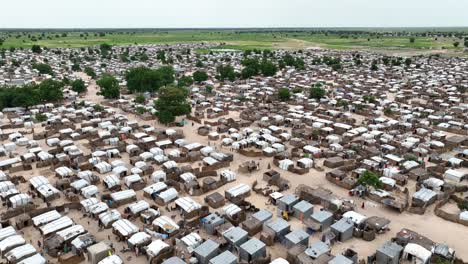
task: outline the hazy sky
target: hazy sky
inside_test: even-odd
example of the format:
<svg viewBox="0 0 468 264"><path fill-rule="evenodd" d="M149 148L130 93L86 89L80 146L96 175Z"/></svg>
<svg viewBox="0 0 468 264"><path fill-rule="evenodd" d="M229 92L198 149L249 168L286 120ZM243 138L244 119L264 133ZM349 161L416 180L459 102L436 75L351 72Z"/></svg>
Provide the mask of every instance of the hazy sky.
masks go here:
<svg viewBox="0 0 468 264"><path fill-rule="evenodd" d="M91 0L0 0L0 28L134 28L149 27L153 28L202 27L436 27L468 26L468 0L231 0Z"/></svg>

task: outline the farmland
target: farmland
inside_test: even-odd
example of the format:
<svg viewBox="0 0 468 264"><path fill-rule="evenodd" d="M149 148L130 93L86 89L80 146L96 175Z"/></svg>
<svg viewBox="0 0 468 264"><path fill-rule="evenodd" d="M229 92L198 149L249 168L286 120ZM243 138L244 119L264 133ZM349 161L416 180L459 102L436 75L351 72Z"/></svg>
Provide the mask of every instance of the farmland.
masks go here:
<svg viewBox="0 0 468 264"><path fill-rule="evenodd" d="M155 44L167 44L200 42L220 44L220 48L238 49L242 50L251 49L294 49L321 48L342 50L351 49L365 49L387 51L441 51L455 53L463 51L463 41L462 37L466 29L452 29L450 34L441 30L429 34L415 29L402 32L397 30L389 31L384 29L380 31L372 30L329 30L325 31L311 30L273 30L269 31L263 30L220 30L216 29L208 30L170 30L166 31L156 30L108 30L73 31L69 32L65 31L6 31L0 32L0 38L4 40L2 48L29 48L35 45L52 48L75 48L99 45L104 43L116 46ZM461 44L457 47L453 44L457 42ZM414 41L409 40L414 37Z"/></svg>

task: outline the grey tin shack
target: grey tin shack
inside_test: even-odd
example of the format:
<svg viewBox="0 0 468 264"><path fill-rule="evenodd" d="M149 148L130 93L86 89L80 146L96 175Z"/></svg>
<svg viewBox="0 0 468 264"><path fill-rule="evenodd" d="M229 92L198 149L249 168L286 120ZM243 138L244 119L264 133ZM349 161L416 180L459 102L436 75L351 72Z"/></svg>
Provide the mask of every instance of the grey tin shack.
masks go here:
<svg viewBox="0 0 468 264"><path fill-rule="evenodd" d="M316 242L309 246L305 251L305 253L313 259L316 259L322 255L332 252L329 246L325 243L321 241L316 241Z"/></svg>
<svg viewBox="0 0 468 264"><path fill-rule="evenodd" d="M333 215L332 213L328 211L327 211L324 210L315 212L311 215L311 219L315 222L321 225L320 230L320 231L324 231L325 230L331 226L333 222Z"/></svg>
<svg viewBox="0 0 468 264"><path fill-rule="evenodd" d="M388 241L376 250L376 263L379 264L398 264L403 250L403 247L394 242Z"/></svg>
<svg viewBox="0 0 468 264"><path fill-rule="evenodd" d="M228 251L226 251L213 258L209 261L209 264L237 264L237 256Z"/></svg>
<svg viewBox="0 0 468 264"><path fill-rule="evenodd" d="M281 218L276 218L278 219L274 220L268 222L264 224L264 230L271 230L275 235L280 240L284 238L284 236L290 232L290 224L285 220Z"/></svg>
<svg viewBox="0 0 468 264"><path fill-rule="evenodd" d="M223 218L218 215L214 213L211 214L207 216L202 219L203 226L207 232L208 234L213 235L216 233L216 227L223 224L225 222Z"/></svg>
<svg viewBox="0 0 468 264"><path fill-rule="evenodd" d="M302 229L298 229L289 233L285 236L284 243L285 247L289 248L288 249L298 244L305 245L303 246L308 246L309 236L309 234L303 230Z"/></svg>
<svg viewBox="0 0 468 264"><path fill-rule="evenodd" d="M340 254L336 256L333 259L328 262L328 264L354 264L354 263L351 259L347 258L344 256Z"/></svg>
<svg viewBox="0 0 468 264"><path fill-rule="evenodd" d="M280 211L285 211L292 212L293 210L293 206L299 202L299 198L297 196L290 194L284 196L278 200L278 207Z"/></svg>
<svg viewBox="0 0 468 264"><path fill-rule="evenodd" d="M227 231L223 234L223 237L227 240L229 244L235 248L236 248L248 240L248 232L243 229L240 227L235 227Z"/></svg>
<svg viewBox="0 0 468 264"><path fill-rule="evenodd" d="M312 215L314 208L312 204L304 200L299 202L293 206L294 216L300 220L302 221L309 218Z"/></svg>
<svg viewBox="0 0 468 264"><path fill-rule="evenodd" d="M266 257L266 245L261 241L256 238L252 238L240 246L239 254L240 260L250 262L258 258Z"/></svg>
<svg viewBox="0 0 468 264"><path fill-rule="evenodd" d="M209 260L219 254L219 244L209 239L196 248L195 248L194 252L196 257L200 264L208 264Z"/></svg>
<svg viewBox="0 0 468 264"><path fill-rule="evenodd" d="M262 209L252 215L252 218L254 218L261 222L263 224L271 219L272 219L273 214L270 212L266 210Z"/></svg>
<svg viewBox="0 0 468 264"><path fill-rule="evenodd" d="M353 237L353 232L354 224L352 220L348 218L344 217L332 225L331 228L332 232L336 235L337 240L341 242L345 242Z"/></svg>
<svg viewBox="0 0 468 264"><path fill-rule="evenodd" d="M185 262L181 259L179 257L173 256L175 257L172 257L162 262L162 264L185 264Z"/></svg>

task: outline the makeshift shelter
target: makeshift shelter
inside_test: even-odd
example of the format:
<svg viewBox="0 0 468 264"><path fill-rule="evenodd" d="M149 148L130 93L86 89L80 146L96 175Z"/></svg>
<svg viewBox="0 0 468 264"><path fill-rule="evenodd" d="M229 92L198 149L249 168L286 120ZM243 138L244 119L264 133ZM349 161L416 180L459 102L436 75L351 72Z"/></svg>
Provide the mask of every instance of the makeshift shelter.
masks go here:
<svg viewBox="0 0 468 264"><path fill-rule="evenodd" d="M122 264L124 263L122 259L117 255L112 255L105 257L105 258L98 262L98 264Z"/></svg>
<svg viewBox="0 0 468 264"><path fill-rule="evenodd" d="M415 207L425 207L430 205L436 201L437 199L437 193L429 189L423 188L421 188L421 189L413 194L412 199L412 206Z"/></svg>
<svg viewBox="0 0 468 264"><path fill-rule="evenodd" d="M241 245L239 249L239 257L241 261L246 261L249 263L254 260L261 258L267 257L266 244L256 238L251 238L251 239Z"/></svg>
<svg viewBox="0 0 468 264"><path fill-rule="evenodd" d="M268 231L274 234L276 239L282 240L286 234L290 233L290 224L285 220L281 218L277 218L276 220L272 220L264 224L264 226L263 230L268 232Z"/></svg>
<svg viewBox="0 0 468 264"><path fill-rule="evenodd" d="M295 217L302 221L309 218L312 214L314 210L314 206L310 203L306 201L302 200L294 205L293 208L293 213L294 217Z"/></svg>
<svg viewBox="0 0 468 264"><path fill-rule="evenodd" d="M213 258L209 261L209 264L237 264L237 256L232 253L229 251L224 251L224 252Z"/></svg>
<svg viewBox="0 0 468 264"><path fill-rule="evenodd" d="M291 248L296 245L300 244L301 245L308 246L309 238L309 234L303 230L302 229L298 229L298 230L293 231L285 235L285 240L284 238L283 243L287 249Z"/></svg>
<svg viewBox="0 0 468 264"><path fill-rule="evenodd" d="M137 226L128 220L126 219L119 219L112 224L113 232L115 234L119 237L120 240L126 240L139 231L139 230L138 226Z"/></svg>
<svg viewBox="0 0 468 264"><path fill-rule="evenodd" d="M240 227L235 227L226 231L222 234L223 236L226 240L230 244L232 249L237 249L242 244L248 240L248 232L244 230Z"/></svg>
<svg viewBox="0 0 468 264"><path fill-rule="evenodd" d="M387 241L377 249L376 254L376 263L379 264L397 264L400 262L400 258L402 254L403 249L404 248L395 242Z"/></svg>
<svg viewBox="0 0 468 264"><path fill-rule="evenodd" d="M212 240L208 239L194 250L194 254L200 264L208 264L210 260L219 254L219 249L220 245Z"/></svg>
<svg viewBox="0 0 468 264"><path fill-rule="evenodd" d="M152 259L158 258L163 252L170 248L170 246L166 243L161 240L158 239L151 242L150 244L145 247L144 248L150 262L152 261Z"/></svg>
<svg viewBox="0 0 468 264"><path fill-rule="evenodd" d="M406 260L410 260L415 262L416 263L425 264L429 263L430 260L432 255L431 251L428 250L422 246L414 243L409 243L404 247L403 251L403 255L402 258Z"/></svg>
<svg viewBox="0 0 468 264"><path fill-rule="evenodd" d="M152 226L154 227L155 231L160 233L165 234L168 236L172 236L176 234L180 228L172 219L167 216L164 216L164 215L157 218L152 222Z"/></svg>
<svg viewBox="0 0 468 264"><path fill-rule="evenodd" d="M335 235L336 236L338 241L343 242L347 241L353 237L353 233L354 223L351 219L344 217L332 225L330 226L331 230Z"/></svg>
<svg viewBox="0 0 468 264"><path fill-rule="evenodd" d="M332 225L333 221L333 214L330 212L325 210L321 210L321 211L314 212L310 217L312 221L319 224L320 226L319 232L320 231L324 231Z"/></svg>
<svg viewBox="0 0 468 264"><path fill-rule="evenodd" d="M97 264L102 260L108 256L111 249L107 244L103 242L98 243L88 247L87 252L88 250L88 262L92 264Z"/></svg>
<svg viewBox="0 0 468 264"><path fill-rule="evenodd" d="M208 234L214 235L216 232L216 227L221 225L225 222L224 218L223 218L216 213L211 213L211 214L201 219L201 224Z"/></svg>

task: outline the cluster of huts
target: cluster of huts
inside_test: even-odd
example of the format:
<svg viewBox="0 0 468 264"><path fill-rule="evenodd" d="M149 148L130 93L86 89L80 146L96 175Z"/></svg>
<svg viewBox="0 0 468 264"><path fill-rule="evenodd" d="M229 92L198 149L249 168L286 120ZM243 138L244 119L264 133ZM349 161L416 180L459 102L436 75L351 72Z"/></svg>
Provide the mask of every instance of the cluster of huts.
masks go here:
<svg viewBox="0 0 468 264"><path fill-rule="evenodd" d="M324 50L297 52L295 57L304 59L305 71L287 65L273 77L258 77L230 82L216 80L216 61L227 61L241 71L243 58L257 56L228 51L198 55L192 49L207 47L203 44L151 45L113 48L115 52L128 51L129 55L148 54L150 60L123 62L113 56L84 63L100 74L106 72L116 75L124 87L123 75L128 68L140 65L159 65L156 55L163 48L173 60L177 75L187 74L200 68L194 63L202 58L210 79L200 84L191 85L189 99L194 111L175 126L163 127L153 122L155 110L150 93L145 103L136 103L131 95L100 105L86 101L82 103L67 101L60 105L46 104L27 108L5 108L0 116L0 195L3 205L0 231L0 254L10 263L45 263L47 258L58 258L61 263L87 261L98 264L133 262L129 252L150 263L197 263L352 264L368 256L361 256L353 249L332 253L333 245L355 239L372 241L380 234L388 232L390 220L383 217L362 215L350 200L357 196L379 203L393 210L422 214L434 206L439 209L451 199L467 206L455 216L454 222L468 221L468 200L466 180L468 176L468 153L467 94L462 90L468 86L464 58L418 57L405 66L387 65L371 71L367 65L381 56L369 53L340 52ZM408 229L402 229L392 241L385 242L367 261L382 264L411 260L426 264L440 259L453 261L456 253L448 245L435 243ZM58 80L71 73L60 61L76 51L78 56L94 56L87 50L61 49L61 54L50 49L37 56L26 50L6 55L23 57L21 67L13 74L0 67L0 83L20 84L52 77L40 75L27 65L32 57L49 60ZM294 177L310 177L319 174L333 184L348 190L349 198L342 198L327 189L304 185L291 187ZM338 72L316 61L328 57L340 58L344 68ZM268 186L264 189L237 179L259 174ZM279 102L277 92L285 87L292 91L288 102ZM310 98L310 86L321 87L326 93L320 98ZM249 198L253 195L264 195L265 209ZM37 122L34 116L39 113L46 115L46 122ZM274 51L273 60L286 55L287 51ZM245 159L236 169L233 165L236 157ZM189 130L197 135L199 141L187 136ZM377 180L370 183L364 179L370 175ZM130 119L128 113L136 114L139 119ZM98 232L106 232L109 238L103 238ZM202 86L217 87L210 92ZM268 165L267 169L260 166L260 160ZM358 57L364 64L355 63ZM319 239L309 239L316 234Z"/></svg>

